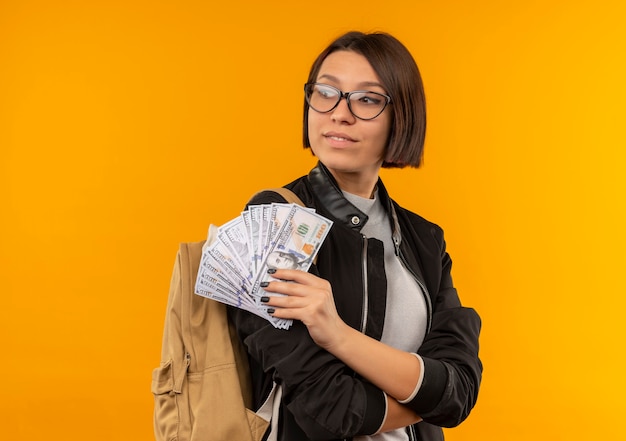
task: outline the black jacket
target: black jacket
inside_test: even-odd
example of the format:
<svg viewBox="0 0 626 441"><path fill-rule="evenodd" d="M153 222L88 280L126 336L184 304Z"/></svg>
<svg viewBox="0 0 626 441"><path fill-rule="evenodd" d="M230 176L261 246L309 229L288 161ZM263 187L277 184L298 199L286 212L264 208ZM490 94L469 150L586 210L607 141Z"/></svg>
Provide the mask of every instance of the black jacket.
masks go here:
<svg viewBox="0 0 626 441"><path fill-rule="evenodd" d="M462 307L451 279L451 260L447 253L441 228L402 208L390 199L381 181L378 181L378 196L389 214L397 254L424 289L428 313L427 334L418 352L425 363L423 384L414 399L406 404L425 420L408 429L412 439L427 441L444 439L441 428L456 426L466 418L476 402L483 368L478 357L479 317L473 309ZM279 440L334 440L375 433L382 423L385 415L385 400L383 392L357 375L339 360L315 344L304 325L297 320L288 331L276 329L266 320L236 308L229 308L229 315L248 351L253 381L255 406L260 406L275 381L283 385L283 403L281 409ZM329 172L321 163L307 175L285 186L300 196L304 203L335 222L318 254L317 265L310 270L331 282L338 313L346 323L376 339L381 339L385 316L386 284L382 241L362 236L360 232L368 217L346 200ZM255 196L250 205L284 201L277 193L264 192Z"/></svg>

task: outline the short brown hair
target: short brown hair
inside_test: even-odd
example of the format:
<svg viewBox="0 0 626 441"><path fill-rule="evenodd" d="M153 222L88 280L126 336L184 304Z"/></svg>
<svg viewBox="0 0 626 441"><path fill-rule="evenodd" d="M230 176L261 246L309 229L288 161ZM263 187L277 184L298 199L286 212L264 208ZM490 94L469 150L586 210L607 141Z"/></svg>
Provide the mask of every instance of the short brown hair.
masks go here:
<svg viewBox="0 0 626 441"><path fill-rule="evenodd" d="M368 34L355 31L351 31L339 37L323 50L312 65L307 82L315 82L322 64L328 55L339 50L353 51L365 57L375 71L387 93L391 96L392 124L384 159L382 166L388 168L395 167L402 168L407 166L419 167L422 159L426 127L426 113L425 98L421 76L415 61L405 46L394 37L386 33L377 32ZM304 148L310 148L308 133L308 114L309 106L304 99L303 138Z"/></svg>

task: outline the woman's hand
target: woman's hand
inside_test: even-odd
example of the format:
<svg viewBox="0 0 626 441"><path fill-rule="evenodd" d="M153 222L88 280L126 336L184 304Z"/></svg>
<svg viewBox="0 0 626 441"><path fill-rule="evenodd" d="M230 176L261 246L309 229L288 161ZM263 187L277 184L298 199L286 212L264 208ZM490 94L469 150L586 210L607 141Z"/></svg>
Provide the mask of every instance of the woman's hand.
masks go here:
<svg viewBox="0 0 626 441"><path fill-rule="evenodd" d="M263 288L268 295L261 299L268 306L274 309L273 316L280 318L300 320L307 326L310 335L319 346L328 350L340 342L347 326L342 320L337 313L330 283L326 280L304 271L285 269L277 269L272 276L280 281L272 281ZM272 292L285 295L283 296L271 296Z"/></svg>

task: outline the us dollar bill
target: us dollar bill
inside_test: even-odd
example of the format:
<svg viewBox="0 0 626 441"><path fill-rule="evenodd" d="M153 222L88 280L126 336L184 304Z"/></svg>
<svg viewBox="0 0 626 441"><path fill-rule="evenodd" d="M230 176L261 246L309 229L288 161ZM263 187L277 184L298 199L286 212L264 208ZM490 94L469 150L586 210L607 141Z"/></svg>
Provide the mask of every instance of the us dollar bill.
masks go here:
<svg viewBox="0 0 626 441"><path fill-rule="evenodd" d="M266 319L276 328L287 329L293 324L291 320L277 319L267 312L267 308L259 299L267 293L260 287L261 282L274 280L266 271L271 268L289 268L308 271L332 225L331 221L316 213L313 209L293 204L270 204L250 206L237 217L217 228L211 227L202 255L195 286L195 293L214 300L246 310Z"/></svg>
<svg viewBox="0 0 626 441"><path fill-rule="evenodd" d="M297 205L292 205L284 220L276 231L268 251L258 272L253 281L251 293L259 307L266 310L267 308L259 299L267 294L260 284L267 281L275 280L266 270L271 269L297 269L307 272L316 256L318 251L328 234L332 225L331 221L312 211ZM270 295L278 295L274 293Z"/></svg>

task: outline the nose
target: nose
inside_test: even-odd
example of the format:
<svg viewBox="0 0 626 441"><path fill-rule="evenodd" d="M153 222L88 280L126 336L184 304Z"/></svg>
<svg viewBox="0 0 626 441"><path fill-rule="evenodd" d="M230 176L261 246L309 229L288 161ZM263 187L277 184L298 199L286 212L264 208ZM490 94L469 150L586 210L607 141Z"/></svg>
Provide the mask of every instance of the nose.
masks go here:
<svg viewBox="0 0 626 441"><path fill-rule="evenodd" d="M353 123L356 119L350 110L348 103L348 98L346 93L340 99L337 105L331 112L331 120L342 123Z"/></svg>

